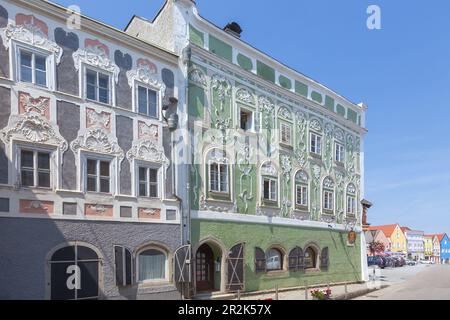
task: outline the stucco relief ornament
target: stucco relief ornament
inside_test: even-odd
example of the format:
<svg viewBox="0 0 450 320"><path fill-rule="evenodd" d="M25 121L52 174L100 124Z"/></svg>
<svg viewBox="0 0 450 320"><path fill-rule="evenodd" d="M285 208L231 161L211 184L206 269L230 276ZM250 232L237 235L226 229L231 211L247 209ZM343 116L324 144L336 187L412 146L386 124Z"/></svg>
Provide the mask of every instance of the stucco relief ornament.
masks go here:
<svg viewBox="0 0 450 320"><path fill-rule="evenodd" d="M207 81L206 76L202 71L197 68L194 68L190 71L189 76L189 80L194 83L203 87L207 87Z"/></svg>
<svg viewBox="0 0 450 320"><path fill-rule="evenodd" d="M322 131L322 125L319 120L315 119L311 120L310 124L310 128L315 131L320 132Z"/></svg>
<svg viewBox="0 0 450 320"><path fill-rule="evenodd" d="M244 88L240 88L236 93L236 100L242 102L253 105L255 104L255 98L254 96L248 89Z"/></svg>
<svg viewBox="0 0 450 320"><path fill-rule="evenodd" d="M59 150L63 153L68 149L67 141L60 135L58 126L52 123L39 112L34 112L38 110L33 108L29 105L25 105L24 109L28 111L19 115L11 115L9 121L8 126L1 131L0 132L1 138L5 144L9 144L13 140L18 140L57 146Z"/></svg>
<svg viewBox="0 0 450 320"><path fill-rule="evenodd" d="M268 176L278 176L278 172L274 165L271 163L265 163L261 168L261 175Z"/></svg>
<svg viewBox="0 0 450 320"><path fill-rule="evenodd" d="M237 163L239 170L241 174L239 178L239 188L240 190L239 197L244 204L244 214L248 213L249 206L249 202L253 200L253 178L251 174L254 168L251 160L253 155L253 151L250 144L237 142L238 147L237 152ZM248 182L249 188L244 187L244 182Z"/></svg>
<svg viewBox="0 0 450 320"><path fill-rule="evenodd" d="M95 45L87 45L85 49L79 49L73 53L73 58L76 70L78 71L81 66L81 62L101 69L109 72L113 74L116 84L118 81L118 77L120 72L120 68L110 59L107 52L105 51L104 46L99 44Z"/></svg>
<svg viewBox="0 0 450 320"><path fill-rule="evenodd" d="M216 91L220 102L220 111L224 111L224 103L226 98L231 97L231 89L232 87L230 83L225 77L218 75L214 75L212 78L211 84L211 88L215 91Z"/></svg>
<svg viewBox="0 0 450 320"><path fill-rule="evenodd" d="M328 177L326 177L323 184L324 184L324 187L331 189L333 189L335 185L335 184L332 178Z"/></svg>
<svg viewBox="0 0 450 320"><path fill-rule="evenodd" d="M127 73L128 82L130 87L134 87L133 86L136 80L137 81L153 87L157 89L164 94L166 90L166 86L161 79L159 79L156 68L151 65L153 64L147 63L142 63L137 66L137 68L129 71Z"/></svg>
<svg viewBox="0 0 450 320"><path fill-rule="evenodd" d="M127 152L127 158L130 162L136 159L149 162L161 164L167 169L170 165L170 161L165 155L164 150L156 141L152 140L142 140L138 141L134 141L131 150Z"/></svg>
<svg viewBox="0 0 450 320"><path fill-rule="evenodd" d="M295 150L296 159L300 167L304 168L307 162L307 152L306 137L307 119L305 114L301 112L297 112L296 114L297 124L298 144L296 149Z"/></svg>
<svg viewBox="0 0 450 320"><path fill-rule="evenodd" d="M217 206L209 204L204 195L202 194L200 198L200 209L204 211L208 211L224 213L229 213L230 211L234 211L235 207L234 203L233 206L234 207Z"/></svg>
<svg viewBox="0 0 450 320"><path fill-rule="evenodd" d="M312 218L313 220L317 220L320 212L320 201L321 197L320 192L320 185L321 171L321 167L317 165L313 165L312 170L313 181L314 197L312 207Z"/></svg>
<svg viewBox="0 0 450 320"><path fill-rule="evenodd" d="M348 158L347 165L347 170L350 174L354 174L355 172L355 160L354 144L354 140L352 136L348 134L347 139L347 145L348 155L347 160Z"/></svg>
<svg viewBox="0 0 450 320"><path fill-rule="evenodd" d="M332 143L333 131L333 126L329 123L328 122L325 126L325 135L326 139L325 146L325 155L324 153L325 166L328 173L331 173L332 166L333 160L333 147Z"/></svg>
<svg viewBox="0 0 450 320"><path fill-rule="evenodd" d="M279 117L284 119L292 121L293 119L292 113L291 112L287 107L283 106L279 109L278 113Z"/></svg>
<svg viewBox="0 0 450 320"><path fill-rule="evenodd" d="M25 23L22 25L15 25L9 24L6 28L0 29L0 35L2 39L4 47L8 50L10 46L10 40L21 42L46 50L55 54L56 62L58 64L60 63L63 52L63 49L54 42L48 39L47 35L37 26L30 23Z"/></svg>
<svg viewBox="0 0 450 320"><path fill-rule="evenodd" d="M93 128L87 130L85 134L80 135L78 138L71 143L71 150L77 155L79 150L85 150L94 152L99 153L112 155L117 156L120 162L124 159L124 152L119 146L116 140L109 135L101 128Z"/></svg>
<svg viewBox="0 0 450 320"><path fill-rule="evenodd" d="M287 216L289 215L289 209L292 207L292 203L289 198L290 190L289 186L290 186L291 175L292 171L292 164L291 159L287 156L282 154L281 159L281 166L283 178L283 189L282 210L282 215L286 217Z"/></svg>
<svg viewBox="0 0 450 320"><path fill-rule="evenodd" d="M341 129L336 128L334 132L334 138L339 141L343 142L345 138L344 133Z"/></svg>

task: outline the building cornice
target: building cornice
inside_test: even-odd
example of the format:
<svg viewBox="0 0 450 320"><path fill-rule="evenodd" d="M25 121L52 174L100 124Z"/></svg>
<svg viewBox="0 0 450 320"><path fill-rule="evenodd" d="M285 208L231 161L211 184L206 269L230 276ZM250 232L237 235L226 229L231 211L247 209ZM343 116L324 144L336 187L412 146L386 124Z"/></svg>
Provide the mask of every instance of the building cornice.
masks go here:
<svg viewBox="0 0 450 320"><path fill-rule="evenodd" d="M81 27L80 31L97 35L102 38L105 38L112 42L119 42L121 46L128 47L132 50L138 51L155 59L174 66L177 66L179 57L175 54L155 45L132 36L123 31L81 14L80 16L81 22ZM60 21L61 23L65 24L69 15L67 8L45 0L5 0L13 4L21 6L29 10Z"/></svg>
<svg viewBox="0 0 450 320"><path fill-rule="evenodd" d="M267 88L268 91L272 91L278 94L294 101L298 104L304 105L316 112L321 113L339 123L361 135L367 134L368 130L363 128L327 109L321 105L315 102L301 96L295 93L285 89L269 81L263 79L251 72L245 70L228 61L227 61L216 55L194 44L190 44L191 53L201 58L216 64L221 65L236 74L253 82L262 87Z"/></svg>

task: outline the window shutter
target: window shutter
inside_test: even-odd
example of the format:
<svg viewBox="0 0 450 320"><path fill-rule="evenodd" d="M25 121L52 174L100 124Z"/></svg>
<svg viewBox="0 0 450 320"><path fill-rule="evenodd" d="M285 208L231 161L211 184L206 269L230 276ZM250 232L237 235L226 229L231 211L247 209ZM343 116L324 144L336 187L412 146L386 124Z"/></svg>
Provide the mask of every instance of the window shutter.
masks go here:
<svg viewBox="0 0 450 320"><path fill-rule="evenodd" d="M266 256L264 251L260 248L255 248L255 272L258 273L262 273L266 272Z"/></svg>
<svg viewBox="0 0 450 320"><path fill-rule="evenodd" d="M117 286L122 287L128 286L132 284L132 259L131 252L127 248L120 246L114 246L115 258L115 262L116 284Z"/></svg>
<svg viewBox="0 0 450 320"><path fill-rule="evenodd" d="M321 268L324 269L328 269L329 265L329 251L328 247L326 247L322 250L321 257Z"/></svg>

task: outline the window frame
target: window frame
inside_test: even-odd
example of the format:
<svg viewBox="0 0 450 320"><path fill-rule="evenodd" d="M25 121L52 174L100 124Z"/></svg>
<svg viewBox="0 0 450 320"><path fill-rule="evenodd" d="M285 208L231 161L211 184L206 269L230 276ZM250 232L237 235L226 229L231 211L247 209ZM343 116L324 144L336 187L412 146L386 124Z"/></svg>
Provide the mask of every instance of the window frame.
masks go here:
<svg viewBox="0 0 450 320"><path fill-rule="evenodd" d="M242 106L240 106L239 109L239 129L245 132L255 133L256 132L255 127L255 111L250 109L251 108L246 108ZM250 114L251 117L250 126L249 128L245 129L242 128L242 113Z"/></svg>
<svg viewBox="0 0 450 320"><path fill-rule="evenodd" d="M218 161L210 160L208 162L208 187L209 193L221 195L230 195L230 167L228 163L219 163ZM218 191L212 189L211 169L212 165L217 165L218 167L217 175L218 175L217 183L219 190L216 190ZM227 190L222 192L221 187L222 178L221 175L221 166L225 166L226 168L227 179L226 180L227 182L226 187L227 185Z"/></svg>
<svg viewBox="0 0 450 320"><path fill-rule="evenodd" d="M80 72L81 83L80 88L80 94L81 98L89 102L103 105L108 106L115 106L115 94L114 75L110 72L94 66L90 65L91 64L82 63L82 72ZM91 99L87 97L87 88L88 84L87 81L87 77L88 71L95 72L97 76L96 77L97 84L96 89L96 100ZM99 96L100 98L99 91L100 87L99 86L99 74L108 76L108 83L109 87L108 94L108 103L103 102L99 101Z"/></svg>
<svg viewBox="0 0 450 320"><path fill-rule="evenodd" d="M261 187L262 189L262 198L264 202L274 203L278 203L279 190L278 189L278 178L270 176L263 176L261 177L262 183ZM271 197L272 193L272 184L270 183L274 182L275 184L275 199L269 198L265 198L265 184L266 180L269 181L269 197Z"/></svg>
<svg viewBox="0 0 450 320"><path fill-rule="evenodd" d="M318 156L322 156L323 148L323 138L321 134L314 132L310 132L310 153L311 153ZM313 148L313 139L314 141L314 151Z"/></svg>
<svg viewBox="0 0 450 320"><path fill-rule="evenodd" d="M17 163L17 171L20 188L27 189L39 189L50 190L54 189L55 184L54 177L54 154L55 150L49 148L45 148L36 146L17 145L15 149L18 158ZM22 183L22 152L24 151L33 152L33 168L29 168L28 172L29 171L33 170L33 186L24 186ZM38 157L39 153L45 154L49 154L49 169L44 169L49 176L49 187L38 186L39 178Z"/></svg>
<svg viewBox="0 0 450 320"><path fill-rule="evenodd" d="M293 144L293 137L292 132L293 134L293 129L291 125L289 123L282 121L280 121L280 136L279 140L280 144L288 146L292 146ZM283 141L284 134L284 130L282 130L287 128L288 129L289 139L289 141Z"/></svg>
<svg viewBox="0 0 450 320"><path fill-rule="evenodd" d="M13 79L18 83L23 83L21 84L36 86L36 88L40 88L48 90L53 91L55 90L56 76L56 71L55 54L51 52L41 48L28 44L14 40L12 40L12 47L11 54L13 58L11 62L11 73ZM32 54L32 82L22 80L21 71L21 52L25 51ZM35 78L35 56L37 55L45 57L46 73L46 86L40 85L36 83Z"/></svg>
<svg viewBox="0 0 450 320"><path fill-rule="evenodd" d="M349 215L353 216L356 215L356 198L354 195L348 194L347 193L346 210L346 214ZM351 209L351 211L348 210Z"/></svg>
<svg viewBox="0 0 450 320"><path fill-rule="evenodd" d="M324 188L323 193L323 206L322 206L325 211L334 212L335 199L334 198L334 191L330 189ZM328 194L328 201L326 201L327 196ZM330 207L325 206L328 204ZM331 194L331 197L330 196ZM331 202L330 200L331 199Z"/></svg>
<svg viewBox="0 0 450 320"><path fill-rule="evenodd" d="M81 167L80 165L81 170L80 177L80 190L85 193L101 195L115 195L117 188L116 184L117 182L117 175L116 171L117 163L117 158L113 156L93 153L91 152L82 151L80 155ZM87 189L87 177L88 179L87 170L87 163L88 159L93 160L109 162L110 164L110 190L108 193L89 191Z"/></svg>
<svg viewBox="0 0 450 320"><path fill-rule="evenodd" d="M285 255L284 251L277 247L270 247L265 253L265 260L266 260L265 264L265 268L267 273L277 272L284 271L285 269L285 263L284 258L285 260ZM269 253L272 251L276 251L279 255L279 259L280 267L276 269L271 269L268 267L269 259Z"/></svg>
<svg viewBox="0 0 450 320"><path fill-rule="evenodd" d="M132 91L133 89L132 97L133 111L140 116L155 120L162 121L162 112L163 94L160 89L155 86L150 85L138 80L133 80L133 86ZM143 88L147 89L147 99L148 97L148 90L154 91L156 94L156 117L151 116L147 114L139 113L139 87L143 87ZM147 102L147 111L148 109L148 100Z"/></svg>
<svg viewBox="0 0 450 320"><path fill-rule="evenodd" d="M304 251L304 269L307 271L311 271L318 270L319 253L318 252L313 246L308 246ZM307 264L308 259L312 259L313 261L314 262L312 267L308 267L308 262ZM309 250L313 252L314 256L313 258L311 257L307 257L308 252Z"/></svg>
<svg viewBox="0 0 450 320"><path fill-rule="evenodd" d="M303 183L296 183L295 190L295 197L296 201L295 201L297 209L298 208L307 208L309 207L308 204L309 199L308 194L309 189L307 185ZM299 188L304 189L305 189L305 195L301 189L300 193L304 202L299 203L299 196L298 198L299 192ZM304 194L306 199L303 199L303 196Z"/></svg>
<svg viewBox="0 0 450 320"><path fill-rule="evenodd" d="M343 164L345 161L345 155L346 157L345 151L345 147L340 143L339 142L335 142L335 154L334 159L336 163Z"/></svg>
<svg viewBox="0 0 450 320"><path fill-rule="evenodd" d="M170 254L167 250L162 248L158 246L146 246L136 252L135 259L135 269L136 267L135 283L139 285L152 285L170 283L170 263L169 258L170 260ZM164 254L165 258L165 279L152 279L140 280L139 274L140 260L140 255L145 252L152 250L157 251Z"/></svg>
<svg viewBox="0 0 450 320"><path fill-rule="evenodd" d="M162 166L158 164L138 162L136 164L136 197L140 198L151 199L161 199L162 195L162 177L161 170ZM157 179L156 184L157 190L157 194L154 198L150 194L150 186L152 183L150 180L150 170L156 170L157 174ZM145 169L147 178L146 183L146 196L142 196L140 193L140 186L142 181L140 179L140 169Z"/></svg>

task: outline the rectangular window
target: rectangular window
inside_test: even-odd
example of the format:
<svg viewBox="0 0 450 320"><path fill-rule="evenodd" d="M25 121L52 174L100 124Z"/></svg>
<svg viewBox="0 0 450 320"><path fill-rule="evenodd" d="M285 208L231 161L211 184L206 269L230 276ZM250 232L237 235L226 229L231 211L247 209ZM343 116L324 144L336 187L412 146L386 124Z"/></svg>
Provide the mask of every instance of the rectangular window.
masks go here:
<svg viewBox="0 0 450 320"><path fill-rule="evenodd" d="M240 116L240 128L245 131L249 131L253 130L253 113L250 111L243 109L241 109Z"/></svg>
<svg viewBox="0 0 450 320"><path fill-rule="evenodd" d="M263 194L264 200L273 201L277 201L277 182L275 179L265 178L263 180Z"/></svg>
<svg viewBox="0 0 450 320"><path fill-rule="evenodd" d="M225 164L211 163L209 167L210 167L210 191L212 192L223 193L228 193L228 166Z"/></svg>
<svg viewBox="0 0 450 320"><path fill-rule="evenodd" d="M310 152L319 155L323 154L322 153L322 138L321 136L314 133L311 133L311 147Z"/></svg>
<svg viewBox="0 0 450 320"><path fill-rule="evenodd" d="M344 146L340 144L336 143L335 146L335 161L340 163L344 163L345 157L345 155Z"/></svg>
<svg viewBox="0 0 450 320"><path fill-rule="evenodd" d="M87 159L86 165L86 169L87 183L86 190L89 192L110 193L111 188L110 161L103 161L95 159Z"/></svg>
<svg viewBox="0 0 450 320"><path fill-rule="evenodd" d="M90 100L97 101L102 103L109 104L110 98L110 76L99 72L88 69L86 69L86 98Z"/></svg>
<svg viewBox="0 0 450 320"><path fill-rule="evenodd" d="M307 191L307 187L302 185L298 185L296 188L296 204L299 206L307 207L308 196Z"/></svg>
<svg viewBox="0 0 450 320"><path fill-rule="evenodd" d="M356 203L355 198L351 196L348 196L347 199L347 214L355 215Z"/></svg>
<svg viewBox="0 0 450 320"><path fill-rule="evenodd" d="M47 87L47 57L42 55L37 54L30 51L20 50L20 81L32 83L43 87Z"/></svg>
<svg viewBox="0 0 450 320"><path fill-rule="evenodd" d="M331 212L334 208L334 196L333 192L325 190L324 193L323 208L326 210L330 210Z"/></svg>
<svg viewBox="0 0 450 320"><path fill-rule="evenodd" d="M50 153L44 152L35 151L27 150L21 150L20 172L21 180L21 185L25 187L36 187L49 188L51 187L50 168Z"/></svg>
<svg viewBox="0 0 450 320"><path fill-rule="evenodd" d="M159 194L158 193L158 169L141 167L139 169L139 196L142 197L158 198Z"/></svg>
<svg viewBox="0 0 450 320"><path fill-rule="evenodd" d="M292 145L292 141L291 136L292 138L292 133L291 126L290 126L287 124L282 123L281 126L281 143L288 145Z"/></svg>
<svg viewBox="0 0 450 320"><path fill-rule="evenodd" d="M148 117L158 118L158 105L157 101L158 99L158 95L156 91L147 88L142 86L138 86L137 90L138 112L145 115L150 116Z"/></svg>

